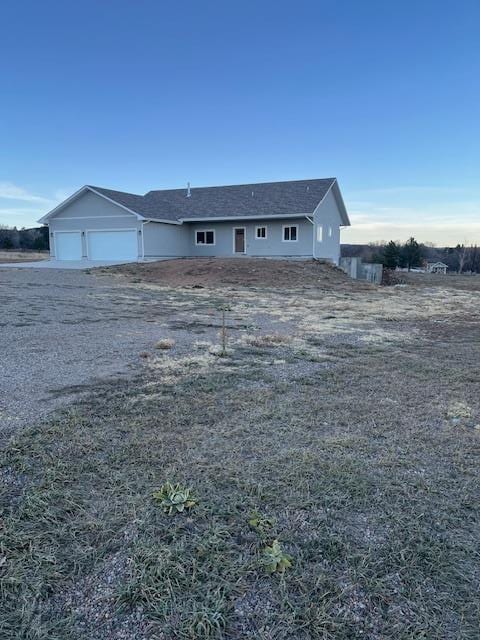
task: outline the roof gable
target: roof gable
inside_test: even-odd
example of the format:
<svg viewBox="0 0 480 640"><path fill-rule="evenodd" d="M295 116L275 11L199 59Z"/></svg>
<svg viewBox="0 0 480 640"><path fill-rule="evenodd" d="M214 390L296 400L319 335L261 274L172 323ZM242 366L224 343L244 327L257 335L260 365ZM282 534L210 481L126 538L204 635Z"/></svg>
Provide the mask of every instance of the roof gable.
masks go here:
<svg viewBox="0 0 480 640"><path fill-rule="evenodd" d="M138 218L142 218L142 216L136 211L128 207L117 199L110 198L105 194L88 185L86 185L77 191L68 198L62 202L40 219L37 221L40 223L47 223L49 219L57 215L69 205L86 193L91 192L102 198L104 198L113 204L120 207L124 210Z"/></svg>

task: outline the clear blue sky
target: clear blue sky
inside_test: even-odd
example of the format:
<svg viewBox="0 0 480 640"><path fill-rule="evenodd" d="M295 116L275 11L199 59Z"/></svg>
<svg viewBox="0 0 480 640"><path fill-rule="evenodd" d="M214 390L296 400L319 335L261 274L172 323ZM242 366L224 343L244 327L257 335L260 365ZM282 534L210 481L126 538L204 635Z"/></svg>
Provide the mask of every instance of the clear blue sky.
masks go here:
<svg viewBox="0 0 480 640"><path fill-rule="evenodd" d="M0 19L0 224L30 225L58 201L85 183L141 193L153 188L206 185L337 176L355 227L344 233L344 242L415 236L438 243L480 240L480 1L333 1L191 0L172 2L153 0L13 1L1 3Z"/></svg>

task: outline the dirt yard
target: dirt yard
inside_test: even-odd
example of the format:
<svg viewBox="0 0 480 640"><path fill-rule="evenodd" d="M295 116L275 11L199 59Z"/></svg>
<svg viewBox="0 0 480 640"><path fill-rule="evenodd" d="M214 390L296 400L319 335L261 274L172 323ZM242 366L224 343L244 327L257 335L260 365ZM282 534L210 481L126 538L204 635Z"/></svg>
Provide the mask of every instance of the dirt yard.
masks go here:
<svg viewBox="0 0 480 640"><path fill-rule="evenodd" d="M18 263L25 262L30 262L48 259L49 257L49 251L14 251L0 250L0 264Z"/></svg>
<svg viewBox="0 0 480 640"><path fill-rule="evenodd" d="M124 275L132 282L163 284L175 287L219 288L230 287L249 287L272 288L286 287L292 289L314 288L324 290L352 290L352 282L344 272L329 265L310 260L302 260L294 261L251 258L191 258L193 259L169 260L143 264L129 264L104 270L106 274L110 271ZM357 283L356 290L369 288L369 284Z"/></svg>
<svg viewBox="0 0 480 640"><path fill-rule="evenodd" d="M478 638L480 575L480 501L478 475L480 456L480 295L444 279L439 286L411 285L379 288L349 281L339 271L309 263L219 262L187 260L96 270L85 277L72 331L85 331L85 344L117 321L131 322L140 333L130 375L82 384L81 393L66 407L19 430L6 445L1 458L3 519L0 531L0 637L25 639L128 640L208 639L315 640L453 640ZM171 516L153 494L169 481L190 489L193 505ZM220 347L221 309L227 307L226 354ZM74 290L73 276L61 271L65 292Z"/></svg>

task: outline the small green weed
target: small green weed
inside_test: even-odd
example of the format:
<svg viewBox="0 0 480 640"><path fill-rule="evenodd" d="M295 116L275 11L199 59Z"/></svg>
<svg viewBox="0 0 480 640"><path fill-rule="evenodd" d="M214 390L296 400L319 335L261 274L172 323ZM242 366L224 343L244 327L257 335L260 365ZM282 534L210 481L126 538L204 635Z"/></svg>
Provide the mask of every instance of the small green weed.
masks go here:
<svg viewBox="0 0 480 640"><path fill-rule="evenodd" d="M153 493L153 498L159 502L164 511L170 515L174 515L182 512L186 509L190 509L196 504L196 500L192 496L191 488L186 488L179 484L172 485L171 483L167 482L158 490Z"/></svg>
<svg viewBox="0 0 480 640"><path fill-rule="evenodd" d="M263 537L264 536L269 533L276 523L275 519L263 516L257 512L254 512L251 516L249 520L249 526L253 529Z"/></svg>
<svg viewBox="0 0 480 640"><path fill-rule="evenodd" d="M266 546L263 553L262 563L268 573L272 574L275 573L284 573L286 569L290 568L292 565L292 557L284 552L279 541L275 539L270 546Z"/></svg>

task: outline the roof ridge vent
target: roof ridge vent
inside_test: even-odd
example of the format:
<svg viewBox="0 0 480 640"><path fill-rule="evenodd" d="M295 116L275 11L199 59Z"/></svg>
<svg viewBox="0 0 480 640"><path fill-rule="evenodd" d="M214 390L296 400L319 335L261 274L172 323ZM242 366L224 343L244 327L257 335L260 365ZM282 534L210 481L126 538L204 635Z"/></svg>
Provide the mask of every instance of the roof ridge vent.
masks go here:
<svg viewBox="0 0 480 640"><path fill-rule="evenodd" d="M186 197L191 197L191 191L190 182L187 182L187 192Z"/></svg>

